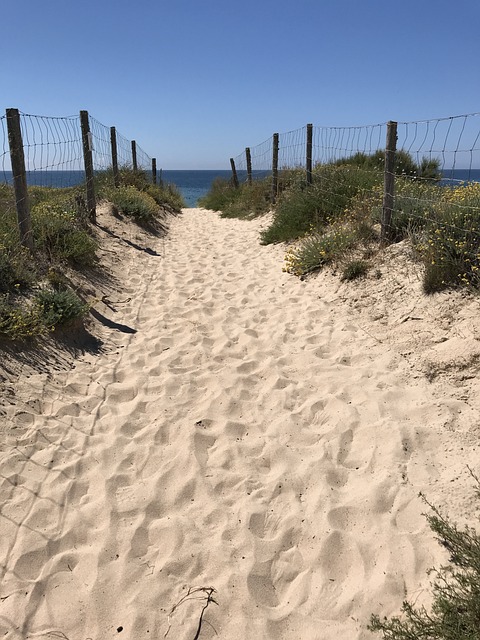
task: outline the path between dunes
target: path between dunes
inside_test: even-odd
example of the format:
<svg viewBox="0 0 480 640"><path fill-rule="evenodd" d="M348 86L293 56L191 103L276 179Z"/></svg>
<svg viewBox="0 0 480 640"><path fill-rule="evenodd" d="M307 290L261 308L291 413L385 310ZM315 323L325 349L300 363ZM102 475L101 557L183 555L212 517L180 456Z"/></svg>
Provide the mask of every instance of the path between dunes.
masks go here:
<svg viewBox="0 0 480 640"><path fill-rule="evenodd" d="M194 640L205 601L205 591L181 602L190 587L214 587L216 600L204 612L200 638L243 640L254 638L318 640L370 638L366 627L371 613L396 613L406 595L419 603L428 600L426 569L446 559L425 522L419 489L435 500L447 495L449 484L463 472L465 433L450 428L465 407L459 400L437 397L424 377L413 378L404 359L351 321L350 316L321 293L315 281L302 282L282 272L283 248L259 246L258 233L265 221L222 220L213 212L189 208L171 222L168 236L156 246L159 255L125 251L122 293L132 298L119 321L137 333L113 332L110 339L116 347L98 356L86 356L70 371L53 376L33 375L17 390L33 407L12 417L9 443L0 454L1 507L0 528L2 583L0 594L0 635L10 640L40 637L104 640L108 638Z"/></svg>

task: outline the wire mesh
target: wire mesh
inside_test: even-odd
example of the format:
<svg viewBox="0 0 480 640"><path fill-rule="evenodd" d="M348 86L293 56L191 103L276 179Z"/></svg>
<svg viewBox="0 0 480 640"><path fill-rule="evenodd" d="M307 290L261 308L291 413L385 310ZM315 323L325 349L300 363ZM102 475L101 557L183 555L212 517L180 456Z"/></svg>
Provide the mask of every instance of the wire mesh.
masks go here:
<svg viewBox="0 0 480 640"><path fill-rule="evenodd" d="M152 170L152 159L137 143L136 148L137 164L137 168L144 171L148 173Z"/></svg>
<svg viewBox="0 0 480 640"><path fill-rule="evenodd" d="M0 116L0 134L1 138L0 149L0 182L6 183L9 182L9 174L11 173L11 169L9 151L7 130L6 121L6 116Z"/></svg>
<svg viewBox="0 0 480 640"><path fill-rule="evenodd" d="M112 160L111 137L110 127L105 126L94 118L90 117L89 122L92 139L92 154L94 167L94 171L100 171L105 170L112 166Z"/></svg>
<svg viewBox="0 0 480 640"><path fill-rule="evenodd" d="M429 161L436 162L444 178L452 183L479 179L478 171L480 167L480 113L471 114L431 120L398 123L398 148L406 151L413 157L417 164Z"/></svg>
<svg viewBox="0 0 480 640"><path fill-rule="evenodd" d="M117 149L118 163L119 167L131 168L133 165L132 151L131 142L117 131L116 133Z"/></svg>
<svg viewBox="0 0 480 640"><path fill-rule="evenodd" d="M85 179L82 136L80 116L54 117L20 113L20 122L27 177L27 184L48 187L68 187L82 183ZM112 166L111 128L90 116L89 121L94 172L103 171ZM10 152L8 139L7 118L4 114L0 119L0 182L11 184L12 178ZM117 155L118 167L133 167L132 142L116 131ZM150 173L153 159L137 145L137 167Z"/></svg>
<svg viewBox="0 0 480 640"><path fill-rule="evenodd" d="M375 124L350 127L323 127L315 126L313 130L312 160L314 164L324 164L333 163L353 156L359 153L370 155L385 147L385 124Z"/></svg>
<svg viewBox="0 0 480 640"><path fill-rule="evenodd" d="M80 120L78 116L64 117L50 117L27 114L21 114L20 120L28 184L52 187L65 187L78 182L81 176L83 158Z"/></svg>

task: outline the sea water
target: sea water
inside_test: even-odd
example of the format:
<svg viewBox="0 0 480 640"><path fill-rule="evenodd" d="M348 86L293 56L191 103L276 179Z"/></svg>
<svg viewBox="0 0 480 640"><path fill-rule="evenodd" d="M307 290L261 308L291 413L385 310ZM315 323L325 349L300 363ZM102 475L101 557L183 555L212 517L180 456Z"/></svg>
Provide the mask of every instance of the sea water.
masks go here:
<svg viewBox="0 0 480 640"><path fill-rule="evenodd" d="M157 181L161 179L166 184L174 184L180 192L187 207L196 207L199 199L207 194L216 178L231 179L231 170L163 170L157 172ZM27 176L27 184L51 187L68 187L80 184L84 181L84 171L28 171ZM441 184L448 185L457 184L461 181L469 181L480 182L480 170L456 169L443 171L443 179ZM8 171L0 171L0 183L12 183L12 174ZM246 171L239 171L238 176L240 181L246 181ZM269 175L266 170L263 175Z"/></svg>

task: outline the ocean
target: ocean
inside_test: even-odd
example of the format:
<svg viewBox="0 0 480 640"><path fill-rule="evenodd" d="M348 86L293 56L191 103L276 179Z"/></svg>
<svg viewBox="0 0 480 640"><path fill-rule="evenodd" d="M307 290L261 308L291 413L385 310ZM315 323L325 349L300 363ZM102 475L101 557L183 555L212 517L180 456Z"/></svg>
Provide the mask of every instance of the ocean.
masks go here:
<svg viewBox="0 0 480 640"><path fill-rule="evenodd" d="M176 185L182 195L187 207L197 207L198 199L207 194L214 180L219 177L228 180L231 176L231 170L163 170L161 174L162 180L166 183L171 183ZM27 184L59 188L80 185L84 179L84 171L32 171L27 173ZM480 169L472 170L455 169L443 171L444 177L442 181L443 185L454 184L460 181L469 181L480 182ZM0 175L0 183L12 183L12 173L4 170ZM246 171L238 171L239 181L244 181L246 177ZM160 171L156 177L160 178ZM265 176L269 172L262 172Z"/></svg>

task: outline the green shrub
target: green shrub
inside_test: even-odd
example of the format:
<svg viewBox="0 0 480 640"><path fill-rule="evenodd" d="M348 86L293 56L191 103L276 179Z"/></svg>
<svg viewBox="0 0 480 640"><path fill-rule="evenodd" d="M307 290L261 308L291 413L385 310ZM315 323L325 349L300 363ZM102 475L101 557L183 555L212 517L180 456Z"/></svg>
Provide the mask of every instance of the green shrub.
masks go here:
<svg viewBox="0 0 480 640"><path fill-rule="evenodd" d="M144 192L153 198L158 205L166 205L170 207L175 211L179 211L186 206L182 196L177 188L174 184L158 185L149 184L144 188Z"/></svg>
<svg viewBox="0 0 480 640"><path fill-rule="evenodd" d="M237 190L234 198L231 202L227 203L221 213L221 217L228 218L242 218L246 219L255 217L263 214L270 209L270 202L271 188L270 181L266 180L254 180L251 184L245 183L241 185Z"/></svg>
<svg viewBox="0 0 480 640"><path fill-rule="evenodd" d="M231 180L227 180L223 178L219 177L214 179L209 191L206 195L199 199L198 203L201 207L215 211L224 211L226 206L232 203L238 195L237 190Z"/></svg>
<svg viewBox="0 0 480 640"><path fill-rule="evenodd" d="M425 607L415 608L410 602L403 602L403 617L382 618L376 615L372 616L369 629L375 632L382 632L384 640L480 640L480 536L473 528L467 527L462 530L448 520L434 506L430 505L434 515L428 515L427 520L441 545L447 549L450 555L450 565L435 571L436 578L432 585L433 600L430 613Z"/></svg>
<svg viewBox="0 0 480 640"><path fill-rule="evenodd" d="M369 265L366 261L362 260L350 260L343 266L341 278L342 281L351 281L365 276L369 269Z"/></svg>
<svg viewBox="0 0 480 640"><path fill-rule="evenodd" d="M160 208L154 198L147 193L140 191L135 186L119 186L121 187L108 189L105 193L105 197L117 207L121 213L131 218L140 223L153 222L160 212Z"/></svg>
<svg viewBox="0 0 480 640"><path fill-rule="evenodd" d="M40 310L40 314L41 320L44 326L51 328L70 323L75 320L81 319L88 313L89 307L81 301L75 293L71 289L57 290L43 289L35 296L35 303Z"/></svg>
<svg viewBox="0 0 480 640"><path fill-rule="evenodd" d="M35 245L37 249L45 251L50 261L59 260L66 260L75 265L90 265L94 263L95 259L96 243L86 230L81 227L77 220L74 206L59 202L44 201L39 203L32 208L32 225Z"/></svg>
<svg viewBox="0 0 480 640"><path fill-rule="evenodd" d="M14 303L8 294L0 296L0 335L12 340L24 340L40 334L44 332L45 328L41 320L39 307L35 306L28 306L19 302L18 298Z"/></svg>
<svg viewBox="0 0 480 640"><path fill-rule="evenodd" d="M426 219L422 234L417 234L416 249L425 266L424 289L426 293L431 293L444 289L449 286L466 286L476 289L480 288L480 184L463 185L453 189L443 189L437 202Z"/></svg>
<svg viewBox="0 0 480 640"><path fill-rule="evenodd" d="M350 230L346 228L338 227L340 228L330 228L325 234L314 233L303 238L297 247L287 252L285 259L285 271L298 276L302 276L319 269L326 265L338 260L342 257L347 249L351 248L355 241L354 233Z"/></svg>
<svg viewBox="0 0 480 640"><path fill-rule="evenodd" d="M5 293L11 290L15 291L29 286L36 279L36 270L29 251L20 245L18 228L15 216L12 211L0 211L0 293Z"/></svg>
<svg viewBox="0 0 480 640"><path fill-rule="evenodd" d="M298 238L313 228L321 230L344 215L353 199L361 193L365 195L373 191L379 180L377 173L361 168L352 166L318 165L313 172L313 182L310 186L303 183L295 184L285 190L278 200L271 226L260 235L262 244L278 243Z"/></svg>

